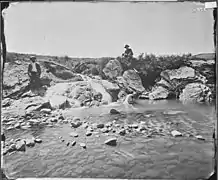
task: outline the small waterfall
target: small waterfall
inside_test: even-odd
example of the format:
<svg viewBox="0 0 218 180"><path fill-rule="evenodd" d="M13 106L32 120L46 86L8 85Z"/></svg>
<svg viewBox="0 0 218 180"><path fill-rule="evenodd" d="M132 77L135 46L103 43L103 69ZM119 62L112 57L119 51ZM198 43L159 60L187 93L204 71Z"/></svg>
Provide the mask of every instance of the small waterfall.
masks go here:
<svg viewBox="0 0 218 180"><path fill-rule="evenodd" d="M123 104L127 104L130 105L129 102L129 98L133 97L132 96L132 94L128 94L125 99L123 103Z"/></svg>

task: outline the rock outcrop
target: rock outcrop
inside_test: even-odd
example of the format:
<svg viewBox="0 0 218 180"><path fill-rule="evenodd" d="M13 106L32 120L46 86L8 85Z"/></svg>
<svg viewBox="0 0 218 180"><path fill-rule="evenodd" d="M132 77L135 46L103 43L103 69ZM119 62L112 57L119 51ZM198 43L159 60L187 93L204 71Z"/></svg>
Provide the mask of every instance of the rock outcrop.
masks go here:
<svg viewBox="0 0 218 180"><path fill-rule="evenodd" d="M157 86L153 88L151 94L150 92L148 96L150 100L157 100L166 99L168 97L169 93L169 91L165 88L161 86Z"/></svg>
<svg viewBox="0 0 218 180"><path fill-rule="evenodd" d="M139 75L133 70L129 70L125 71L123 75L123 79L125 80L127 87L133 91L134 92L141 92L141 93L145 91L145 88L143 87L141 79Z"/></svg>
<svg viewBox="0 0 218 180"><path fill-rule="evenodd" d="M210 102L211 98L211 94L210 87L209 89L206 85L199 83L191 83L187 85L186 85L179 97L180 101L182 101L184 103L195 103Z"/></svg>
<svg viewBox="0 0 218 180"><path fill-rule="evenodd" d="M47 90L46 98L49 103L52 99L53 101L51 102L54 102L52 106L56 109L59 106L69 107L92 106L98 106L100 102L104 101L108 103L112 102L112 98L110 94L108 93L104 87L99 81L100 80L94 80L90 78L85 81L74 82L70 83L59 83L51 87ZM54 99L59 99L61 101L54 101L56 100Z"/></svg>
<svg viewBox="0 0 218 180"><path fill-rule="evenodd" d="M122 75L122 71L123 71L121 64L118 60L110 60L106 65L103 70L104 73L106 77L110 78L111 79L115 79L117 77Z"/></svg>
<svg viewBox="0 0 218 180"><path fill-rule="evenodd" d="M191 64L192 68L193 68L207 78L208 82L206 83L210 84L214 84L215 80L215 60L190 60Z"/></svg>
<svg viewBox="0 0 218 180"><path fill-rule="evenodd" d="M161 75L161 80L157 82L155 86L149 94L149 99L166 99L172 97L176 97L182 100L182 102L185 98L187 100L184 101L192 101L192 97L193 93L196 93L195 97L196 96L200 96L199 91L195 85L193 86L193 82L194 83L206 88L206 83L208 82L207 78L194 69L190 67L185 66L177 69L170 70L166 70L162 72L161 71L160 77ZM194 88L190 93L192 94L188 95L187 94L188 92L192 86ZM182 92L181 98L179 98L179 96ZM192 84L192 85L188 86L190 85L188 84ZM187 99L189 98L191 99L189 100ZM207 89L209 89L208 86ZM183 89L186 88L186 90Z"/></svg>

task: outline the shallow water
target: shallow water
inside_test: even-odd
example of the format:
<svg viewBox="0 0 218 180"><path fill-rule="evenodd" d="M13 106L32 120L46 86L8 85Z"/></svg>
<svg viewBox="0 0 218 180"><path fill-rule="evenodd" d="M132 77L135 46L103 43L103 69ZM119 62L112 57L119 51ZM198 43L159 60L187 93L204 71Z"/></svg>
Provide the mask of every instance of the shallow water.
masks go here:
<svg viewBox="0 0 218 180"><path fill-rule="evenodd" d="M111 105L94 108L83 108L71 110L64 113L65 117L79 116L89 122L107 122L116 119L119 124L144 121L150 129L160 128L164 129L162 135L155 135L148 138L144 133L132 133L122 136L112 132L107 134L96 131L97 132L86 138L84 129L80 127L74 131L68 124L58 124L53 127L44 127L27 130L15 130L5 133L9 139L24 138L28 136L37 136L43 140L42 144L37 144L32 148L27 148L27 152L17 152L9 154L4 157L6 173L11 177L54 177L105 178L131 178L182 179L196 179L206 177L213 170L213 143L212 136L213 124L215 120L213 117L214 107L203 105L183 105L175 101L145 101L139 100L136 105L122 105L115 103ZM116 147L111 147L104 144L104 141L110 137L118 137L118 143ZM169 133L173 130L177 130L185 135L182 137L172 137ZM122 115L109 115L110 108L114 108L121 111ZM207 140L203 141L188 136L189 134L197 135L201 135ZM69 137L69 133L75 131L79 134L78 138ZM74 147L65 145L67 142L71 142L74 140L78 141ZM80 148L79 143L86 143L87 149ZM61 143L60 136L62 136L65 141ZM167 114L164 112L172 112Z"/></svg>

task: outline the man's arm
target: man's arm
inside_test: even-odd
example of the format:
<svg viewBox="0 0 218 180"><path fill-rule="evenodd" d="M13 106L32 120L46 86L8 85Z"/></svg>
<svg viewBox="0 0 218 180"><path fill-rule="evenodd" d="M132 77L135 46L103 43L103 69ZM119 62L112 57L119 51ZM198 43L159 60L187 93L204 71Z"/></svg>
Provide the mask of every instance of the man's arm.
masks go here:
<svg viewBox="0 0 218 180"><path fill-rule="evenodd" d="M28 69L28 73L27 71L29 78L31 75L31 64L29 64Z"/></svg>
<svg viewBox="0 0 218 180"><path fill-rule="evenodd" d="M37 62L37 68L38 66L37 70L40 77L41 74L41 68L39 64Z"/></svg>
<svg viewBox="0 0 218 180"><path fill-rule="evenodd" d="M130 53L130 55L133 56L133 52L131 48Z"/></svg>

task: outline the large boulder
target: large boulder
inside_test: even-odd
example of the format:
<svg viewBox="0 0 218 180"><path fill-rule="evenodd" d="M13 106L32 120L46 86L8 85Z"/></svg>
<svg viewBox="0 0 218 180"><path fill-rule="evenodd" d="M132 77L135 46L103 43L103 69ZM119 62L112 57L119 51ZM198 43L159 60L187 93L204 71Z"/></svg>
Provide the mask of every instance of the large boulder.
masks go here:
<svg viewBox="0 0 218 180"><path fill-rule="evenodd" d="M193 68L201 74L206 77L208 81L207 83L212 84L214 84L215 80L215 60L190 60L191 64L192 68Z"/></svg>
<svg viewBox="0 0 218 180"><path fill-rule="evenodd" d="M112 99L113 102L117 101L118 97L118 93L120 92L120 88L117 84L110 82L106 80L101 80L101 83L102 85L110 95L111 95Z"/></svg>
<svg viewBox="0 0 218 180"><path fill-rule="evenodd" d="M145 91L145 88L143 87L141 79L139 75L133 70L128 70L124 72L123 76L124 82L125 80L124 84L127 85L125 86L132 90L132 92L141 92L141 93Z"/></svg>
<svg viewBox="0 0 218 180"><path fill-rule="evenodd" d="M151 92L148 96L150 100L155 100L166 99L168 97L169 93L169 91L165 88L161 86L157 86L153 88Z"/></svg>
<svg viewBox="0 0 218 180"><path fill-rule="evenodd" d="M108 103L111 103L113 99L112 99L111 95L110 95L102 84L101 81L95 80L93 79L89 81L91 87L93 91L93 92L97 93L101 93L102 95L102 99L100 100Z"/></svg>
<svg viewBox="0 0 218 180"><path fill-rule="evenodd" d="M67 98L67 97L59 95L53 95L53 96L49 98L49 102L52 109L62 109L69 108L70 106L69 102Z"/></svg>
<svg viewBox="0 0 218 180"><path fill-rule="evenodd" d="M210 88L203 84L199 83L191 83L187 85L186 86L183 90L178 99L184 103L195 103L210 102L211 98L211 94Z"/></svg>
<svg viewBox="0 0 218 180"><path fill-rule="evenodd" d="M166 97L164 98L173 97L178 97L178 96L185 87L188 84L196 82L196 83L200 83L205 84L207 81L206 77L205 77L198 72L194 69L190 67L184 66L177 69L169 70L162 71L160 75L161 77L160 81L157 82L155 88L153 88L151 93L150 94L149 98L152 98L156 96L161 94L161 98Z"/></svg>
<svg viewBox="0 0 218 180"><path fill-rule="evenodd" d="M67 83L59 83L52 87L48 89L46 97L47 99L51 99L53 97L58 96L60 100L58 102L66 104L64 103L67 101L69 102L70 106L76 107L81 106L88 106L90 105L92 101L96 101L96 100L100 102L103 101L107 101L108 103L112 102L112 100L111 95L107 92L103 86L98 80L94 80L90 78L89 77L86 81L82 81ZM95 102L94 104L99 104Z"/></svg>
<svg viewBox="0 0 218 180"><path fill-rule="evenodd" d="M206 77L202 76L202 75L195 71L196 70L190 67L184 66L182 67L181 67L177 69L170 70L166 70L162 72L161 73L161 77L164 79L168 79L172 81L173 80L182 81L191 80L193 82L197 82L206 83L207 81Z"/></svg>
<svg viewBox="0 0 218 180"><path fill-rule="evenodd" d="M110 60L106 65L104 69L103 70L104 73L106 77L111 78L109 79L114 79L119 76L121 75L123 70L121 65L119 61L117 60Z"/></svg>
<svg viewBox="0 0 218 180"><path fill-rule="evenodd" d="M75 99L81 102L82 105L87 105L85 104L92 101L93 91L89 83L87 82L80 82L82 83L77 83L71 86L70 88L68 97L74 99Z"/></svg>

